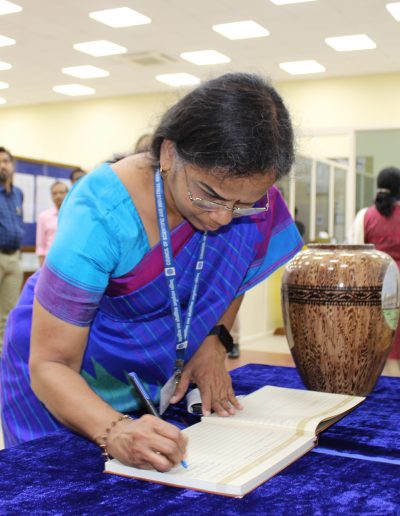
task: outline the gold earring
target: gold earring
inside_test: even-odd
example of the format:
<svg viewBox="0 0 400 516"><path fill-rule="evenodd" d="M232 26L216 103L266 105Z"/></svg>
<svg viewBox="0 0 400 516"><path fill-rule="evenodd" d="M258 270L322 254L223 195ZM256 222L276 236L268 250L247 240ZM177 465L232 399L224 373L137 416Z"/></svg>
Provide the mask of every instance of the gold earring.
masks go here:
<svg viewBox="0 0 400 516"><path fill-rule="evenodd" d="M168 171L164 170L163 169L160 165L160 174L163 179L166 179L168 175Z"/></svg>

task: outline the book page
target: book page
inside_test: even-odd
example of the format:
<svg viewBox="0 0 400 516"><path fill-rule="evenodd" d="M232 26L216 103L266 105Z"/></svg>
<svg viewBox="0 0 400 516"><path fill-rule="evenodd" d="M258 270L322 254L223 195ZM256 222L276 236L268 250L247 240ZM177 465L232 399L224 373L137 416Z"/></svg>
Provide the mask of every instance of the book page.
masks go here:
<svg viewBox="0 0 400 516"><path fill-rule="evenodd" d="M286 388L271 386L266 386L247 396L240 401L244 409L228 419L214 415L209 418L202 418L204 420L217 418L223 426L229 420L238 424L264 425L281 427L304 432L315 433L320 422L345 413L360 403L366 398L355 396Z"/></svg>
<svg viewBox="0 0 400 516"><path fill-rule="evenodd" d="M228 426L216 424L205 424L201 422L184 430L185 435L189 438L186 460L188 464L188 469L178 466L165 473L142 470L123 465L117 461L113 460L106 464L106 470L135 477L176 485L221 492L232 493L232 486L242 486L247 483L257 485L254 480L262 475L264 480L278 471L314 446L314 439L294 432L280 430L276 431L258 427Z"/></svg>
<svg viewBox="0 0 400 516"><path fill-rule="evenodd" d="M260 463L268 460L272 462L282 453L287 453L287 448L298 441L298 435L294 432L278 431L269 431L260 427L248 427L244 430L242 426L228 426L215 424L205 424L201 423L185 429L185 434L189 439L187 461L190 467L186 474L193 475L199 479L209 480L221 483L227 482L233 478L240 477L244 472Z"/></svg>

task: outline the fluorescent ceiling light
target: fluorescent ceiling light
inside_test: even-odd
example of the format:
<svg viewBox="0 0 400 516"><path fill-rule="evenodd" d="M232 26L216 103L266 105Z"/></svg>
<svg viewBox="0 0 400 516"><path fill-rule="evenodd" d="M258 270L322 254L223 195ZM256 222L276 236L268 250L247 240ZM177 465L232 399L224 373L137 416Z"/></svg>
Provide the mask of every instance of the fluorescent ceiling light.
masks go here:
<svg viewBox="0 0 400 516"><path fill-rule="evenodd" d="M388 3L387 2L386 7L390 14L394 17L396 21L400 21L400 2L391 2L393 3Z"/></svg>
<svg viewBox="0 0 400 516"><path fill-rule="evenodd" d="M0 0L0 15L10 14L13 13L22 11L22 7L6 0Z"/></svg>
<svg viewBox="0 0 400 516"><path fill-rule="evenodd" d="M230 62L231 60L229 57L217 51L213 50L204 50L202 51L197 51L181 53L180 57L187 61L191 62L197 65L210 65Z"/></svg>
<svg viewBox="0 0 400 516"><path fill-rule="evenodd" d="M1 82L0 80L0 89L7 89L9 86L9 84L5 82Z"/></svg>
<svg viewBox="0 0 400 516"><path fill-rule="evenodd" d="M79 66L62 68L62 73L83 79L90 78L94 78L105 77L109 76L109 72L100 68L94 66L88 65Z"/></svg>
<svg viewBox="0 0 400 516"><path fill-rule="evenodd" d="M127 49L124 47L108 41L106 40L98 40L94 41L86 42L75 44L74 43L73 48L77 50L96 57L112 55L126 53Z"/></svg>
<svg viewBox="0 0 400 516"><path fill-rule="evenodd" d="M13 39L2 35L0 35L0 47L6 46L10 46L15 44L17 42Z"/></svg>
<svg viewBox="0 0 400 516"><path fill-rule="evenodd" d="M243 21L223 24L213 25L213 30L217 32L231 40L244 39L254 38L267 36L269 35L269 31L260 25L253 21L247 20L248 21Z"/></svg>
<svg viewBox="0 0 400 516"><path fill-rule="evenodd" d="M186 73L175 73L173 74L165 74L157 75L156 78L158 81L162 82L171 86L175 86L194 85L199 83L200 79L193 75Z"/></svg>
<svg viewBox="0 0 400 516"><path fill-rule="evenodd" d="M279 67L285 71L293 75L309 74L316 73L320 73L325 71L325 67L321 65L321 64L314 60L306 60L302 61L284 62L279 64Z"/></svg>
<svg viewBox="0 0 400 516"><path fill-rule="evenodd" d="M361 50L372 49L376 48L376 44L368 36L364 34L358 35L352 35L348 36L334 37L326 38L325 41L327 44L337 51L348 51Z"/></svg>
<svg viewBox="0 0 400 516"><path fill-rule="evenodd" d="M0 98L0 104L5 104L7 102L6 99L2 98Z"/></svg>
<svg viewBox="0 0 400 516"><path fill-rule="evenodd" d="M1 61L0 62L0 69L1 71L11 69L12 67L12 65L8 63Z"/></svg>
<svg viewBox="0 0 400 516"><path fill-rule="evenodd" d="M282 5L298 3L302 3L307 2L314 1L316 0L269 0L276 5Z"/></svg>
<svg viewBox="0 0 400 516"><path fill-rule="evenodd" d="M110 9L92 12L88 16L95 20L112 27L117 28L130 26L141 25L151 23L151 19L143 15L142 14L127 7L122 7L120 8Z"/></svg>
<svg viewBox="0 0 400 516"><path fill-rule="evenodd" d="M53 87L53 91L63 94L71 96L88 95L93 94L97 91L96 90L92 88L78 84L68 84L64 85L60 85Z"/></svg>

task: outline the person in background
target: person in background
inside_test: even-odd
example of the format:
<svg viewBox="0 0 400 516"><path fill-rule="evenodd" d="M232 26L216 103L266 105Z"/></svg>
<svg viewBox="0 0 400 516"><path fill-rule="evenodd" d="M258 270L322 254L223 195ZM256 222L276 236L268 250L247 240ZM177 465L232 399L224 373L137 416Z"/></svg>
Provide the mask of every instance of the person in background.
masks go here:
<svg viewBox="0 0 400 516"><path fill-rule="evenodd" d="M306 230L305 225L302 221L298 220L298 209L299 208L295 207L295 223L300 234L302 238L304 237Z"/></svg>
<svg viewBox="0 0 400 516"><path fill-rule="evenodd" d="M2 350L3 337L7 316L18 300L23 279L23 275L20 252L24 232L23 223L23 193L19 188L13 185L14 163L14 159L11 153L5 147L0 147L0 355Z"/></svg>
<svg viewBox="0 0 400 516"><path fill-rule="evenodd" d="M134 150L127 152L119 152L115 153L105 161L105 163L114 164L130 155L143 153L145 152L149 152L151 148L152 134L144 134L138 139L134 146Z"/></svg>
<svg viewBox="0 0 400 516"><path fill-rule="evenodd" d="M54 204L54 207L48 209L39 214L37 222L36 241L36 253L39 259L40 266L42 266L46 256L54 239L57 229L59 211L62 203L68 192L68 187L63 181L55 181L51 186L50 190L52 199Z"/></svg>
<svg viewBox="0 0 400 516"><path fill-rule="evenodd" d="M140 409L140 401L129 383L128 372L137 373L154 402L179 403L192 382L200 389L203 414L207 416L213 411L227 418L240 409L226 365L226 354L232 342L229 332L244 292L259 283L303 247L299 233L274 183L290 171L294 157L293 131L289 113L275 89L257 74L230 73L204 83L187 94L165 113L154 133L150 153L133 154L113 164L104 163L73 188L62 206L57 234L42 268L29 279L8 322L8 336L1 365L1 415L6 447L67 427L100 444L105 456L111 455L126 464L165 471L180 463L186 452L186 437L177 427L153 415L129 414Z"/></svg>
<svg viewBox="0 0 400 516"><path fill-rule="evenodd" d="M352 244L373 243L377 249L386 253L392 257L400 270L400 169L396 167L388 167L381 170L377 177L377 192L374 205L359 211L347 239L348 243ZM400 327L399 325L392 348L388 358L400 359Z"/></svg>
<svg viewBox="0 0 400 516"><path fill-rule="evenodd" d="M70 180L72 185L73 185L80 179L86 175L86 172L79 167L73 169L70 174Z"/></svg>
<svg viewBox="0 0 400 516"><path fill-rule="evenodd" d="M153 135L151 134L142 134L144 135L140 136L136 143L134 147L134 151L132 151L136 154L150 151Z"/></svg>

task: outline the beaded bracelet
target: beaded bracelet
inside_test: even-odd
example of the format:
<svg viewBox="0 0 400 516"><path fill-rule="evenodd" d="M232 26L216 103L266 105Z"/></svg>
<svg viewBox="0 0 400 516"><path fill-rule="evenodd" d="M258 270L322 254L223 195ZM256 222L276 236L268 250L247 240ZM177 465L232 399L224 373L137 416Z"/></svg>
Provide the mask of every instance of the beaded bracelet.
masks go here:
<svg viewBox="0 0 400 516"><path fill-rule="evenodd" d="M102 436L97 437L95 440L96 442L102 450L102 455L105 462L109 460L111 458L107 450L108 439L112 428L113 428L120 422L127 419L131 419L130 416L126 415L120 415L116 420L112 421L109 427L105 429L105 434Z"/></svg>

